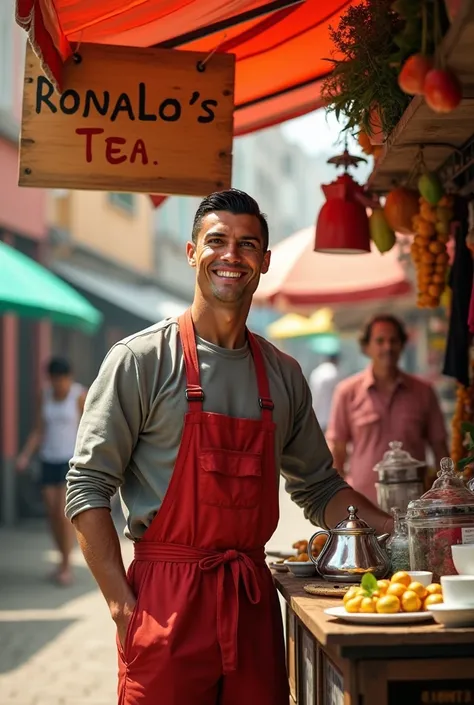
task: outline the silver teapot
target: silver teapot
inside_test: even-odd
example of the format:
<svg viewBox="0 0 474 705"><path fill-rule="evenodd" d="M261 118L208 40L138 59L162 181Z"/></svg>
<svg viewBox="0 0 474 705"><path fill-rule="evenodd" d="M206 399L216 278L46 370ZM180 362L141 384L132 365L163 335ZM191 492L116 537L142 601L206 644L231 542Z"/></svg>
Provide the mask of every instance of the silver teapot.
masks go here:
<svg viewBox="0 0 474 705"><path fill-rule="evenodd" d="M348 506L349 515L332 530L326 531L317 531L310 539L308 545L308 555L323 579L330 581L359 583L364 574L370 572L378 579L384 578L390 570L390 563L388 555L383 548L390 534L386 534L376 537L375 530L357 516L358 507ZM313 555L312 547L314 539L322 534L326 534L328 538L318 558Z"/></svg>

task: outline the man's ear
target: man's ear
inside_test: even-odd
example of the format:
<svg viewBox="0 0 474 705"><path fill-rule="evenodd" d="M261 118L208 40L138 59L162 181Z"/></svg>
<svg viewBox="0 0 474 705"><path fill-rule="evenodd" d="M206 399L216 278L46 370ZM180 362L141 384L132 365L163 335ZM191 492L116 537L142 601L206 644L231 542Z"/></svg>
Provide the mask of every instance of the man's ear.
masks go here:
<svg viewBox="0 0 474 705"><path fill-rule="evenodd" d="M268 250L265 254L264 257L261 269L261 274L264 274L268 272L270 266L271 258L271 251Z"/></svg>
<svg viewBox="0 0 474 705"><path fill-rule="evenodd" d="M196 261L195 257L196 253L196 248L194 243L192 242L187 242L186 247L186 251L188 262L191 267L196 267Z"/></svg>

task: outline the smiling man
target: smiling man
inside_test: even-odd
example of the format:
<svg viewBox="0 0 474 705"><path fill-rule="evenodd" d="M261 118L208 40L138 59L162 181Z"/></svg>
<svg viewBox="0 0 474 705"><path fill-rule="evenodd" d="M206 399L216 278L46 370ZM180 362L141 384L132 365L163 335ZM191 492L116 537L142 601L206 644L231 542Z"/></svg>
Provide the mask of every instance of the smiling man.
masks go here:
<svg viewBox="0 0 474 705"><path fill-rule="evenodd" d="M195 216L192 239L187 246L188 263L197 273L193 306L180 319L167 319L121 342L110 351L88 396L68 479L67 514L73 521L82 550L105 598L117 627L120 705L289 705L280 608L263 549L277 527L279 472L284 473L291 496L314 524L333 526L346 516L348 504L358 505L361 515L381 533L392 520L347 486L332 466L332 459L313 412L311 395L297 362L245 328L254 290L270 265L267 222L254 199L239 190L216 193L203 200ZM110 515L110 498L119 487L128 514L126 535L134 541L135 559L126 575L117 536Z"/></svg>

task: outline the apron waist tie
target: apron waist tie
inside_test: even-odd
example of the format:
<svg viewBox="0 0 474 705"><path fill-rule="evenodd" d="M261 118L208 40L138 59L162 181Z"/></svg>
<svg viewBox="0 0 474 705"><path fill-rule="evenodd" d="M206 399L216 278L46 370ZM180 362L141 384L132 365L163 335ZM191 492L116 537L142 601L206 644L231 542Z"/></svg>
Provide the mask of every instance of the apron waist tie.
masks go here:
<svg viewBox="0 0 474 705"><path fill-rule="evenodd" d="M189 546L149 541L136 542L134 547L135 561L154 561L190 563L198 563L200 569L204 572L217 571L217 635L221 651L224 676L237 669L237 642L239 615L239 592L241 584L250 603L254 605L259 603L261 594L255 567L265 565L265 553L263 548L246 551L231 550L221 551L209 551ZM226 583L231 577L233 590L226 589Z"/></svg>

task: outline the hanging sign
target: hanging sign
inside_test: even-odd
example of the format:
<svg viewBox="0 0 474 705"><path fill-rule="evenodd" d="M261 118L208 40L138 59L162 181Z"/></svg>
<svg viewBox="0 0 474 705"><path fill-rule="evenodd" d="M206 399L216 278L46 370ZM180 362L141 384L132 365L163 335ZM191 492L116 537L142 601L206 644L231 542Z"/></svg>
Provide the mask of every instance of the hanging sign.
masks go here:
<svg viewBox="0 0 474 705"><path fill-rule="evenodd" d="M63 92L60 96L43 73L39 61L29 45L26 58L19 173L19 184L23 186L191 195L200 196L231 187L235 57L230 54L211 54L163 49L81 44L78 53L67 62L64 68Z"/></svg>

